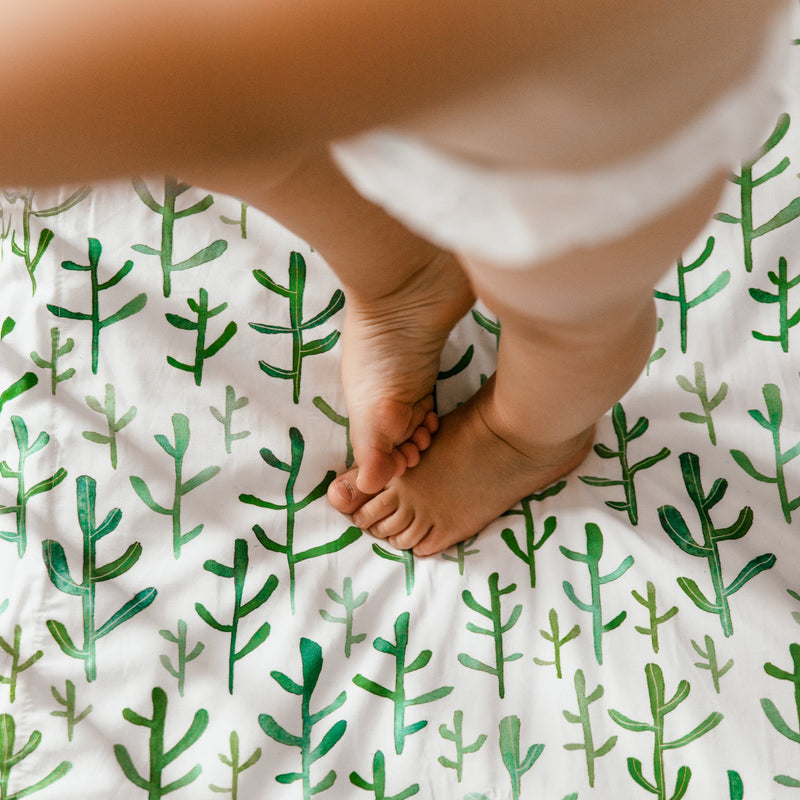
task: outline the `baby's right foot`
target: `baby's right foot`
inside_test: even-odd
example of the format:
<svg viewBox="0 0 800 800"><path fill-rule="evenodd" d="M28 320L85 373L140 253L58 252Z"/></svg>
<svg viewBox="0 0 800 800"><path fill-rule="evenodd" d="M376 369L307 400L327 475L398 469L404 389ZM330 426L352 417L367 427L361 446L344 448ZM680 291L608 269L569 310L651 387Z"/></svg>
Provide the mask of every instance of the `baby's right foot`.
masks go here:
<svg viewBox="0 0 800 800"><path fill-rule="evenodd" d="M411 549L417 556L430 556L474 535L526 496L547 486L577 467L591 448L593 429L585 431L570 441L543 448L529 448L525 438L510 440L499 435L486 421L491 418L492 386L491 380L469 401L443 417L440 431L418 467L390 481L386 488L374 495L363 493L356 486L357 468L338 476L328 488L328 499L338 511L350 515L358 527L402 550Z"/></svg>
<svg viewBox="0 0 800 800"><path fill-rule="evenodd" d="M350 424L350 436L358 471L358 489L375 494L391 480L419 461L419 451L426 448L436 428L432 394L439 368L441 351L453 326L472 306L474 298L469 282L453 255L440 251L428 264L413 274L392 291L377 298L367 298L357 287L348 290L343 337L342 373Z"/></svg>

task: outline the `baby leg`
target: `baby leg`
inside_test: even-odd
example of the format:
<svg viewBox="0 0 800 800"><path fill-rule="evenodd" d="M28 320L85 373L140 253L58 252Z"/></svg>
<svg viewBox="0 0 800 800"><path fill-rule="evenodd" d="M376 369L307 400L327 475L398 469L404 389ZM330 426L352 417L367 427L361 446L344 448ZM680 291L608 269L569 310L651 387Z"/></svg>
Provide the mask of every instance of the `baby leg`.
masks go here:
<svg viewBox="0 0 800 800"><path fill-rule="evenodd" d="M588 251L577 251L526 271L501 270L484 263L464 261L477 292L503 323L496 375L468 403L442 418L438 434L417 468L391 480L383 491L371 496L357 490L355 470L341 476L329 487L328 498L338 510L352 515L356 525L402 549L413 549L417 555L430 555L473 535L523 497L561 477L579 464L590 448L594 424L632 385L650 354L656 326L652 290L663 269L698 232L710 214L725 178L719 174L685 203L625 239Z"/></svg>
<svg viewBox="0 0 800 800"><path fill-rule="evenodd" d="M467 276L453 256L412 233L385 212L358 195L334 165L324 148L299 154L293 161L268 164L259 172L234 170L207 176L194 176L198 183L215 186L258 207L307 240L326 259L345 287L346 299L342 346L343 382L350 423L350 435L356 462L360 468L358 483L361 490L375 493L391 479L419 462L419 452L427 447L439 421L433 411L432 392L438 371L441 350L452 327L469 309L475 300Z"/></svg>

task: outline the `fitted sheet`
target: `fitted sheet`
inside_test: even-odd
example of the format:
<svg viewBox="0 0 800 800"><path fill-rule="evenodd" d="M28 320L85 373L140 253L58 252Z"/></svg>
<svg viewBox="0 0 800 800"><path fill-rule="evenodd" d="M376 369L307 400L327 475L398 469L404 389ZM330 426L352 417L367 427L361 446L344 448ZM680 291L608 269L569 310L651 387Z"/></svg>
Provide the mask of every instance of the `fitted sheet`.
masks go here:
<svg viewBox="0 0 800 800"><path fill-rule="evenodd" d="M647 371L599 426L595 451L568 479L530 497L463 544L428 560L395 551L362 533L326 503L323 487L348 463L347 418L339 377L342 297L332 272L308 244L237 200L161 176L33 193L15 188L0 192L0 531L0 791L3 797L73 798L218 797L273 799L385 797L581 800L638 797L774 800L793 797L800 785L800 535L800 361L800 110L796 87L800 47L793 48L786 112L769 124L757 159L736 167L714 218L656 289L659 333ZM436 402L443 413L468 397L494 368L498 329L488 310L478 306L455 328L443 355Z"/></svg>

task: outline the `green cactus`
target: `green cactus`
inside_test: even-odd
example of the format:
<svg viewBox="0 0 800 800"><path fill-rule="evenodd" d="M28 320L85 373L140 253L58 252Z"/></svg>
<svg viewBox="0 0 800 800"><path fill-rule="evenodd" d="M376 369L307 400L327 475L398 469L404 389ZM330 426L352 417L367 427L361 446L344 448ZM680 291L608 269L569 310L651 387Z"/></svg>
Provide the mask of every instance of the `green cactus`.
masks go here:
<svg viewBox="0 0 800 800"><path fill-rule="evenodd" d="M648 377L650 374L651 365L665 356L667 350L662 346L658 346L653 352L647 361L645 373ZM657 316L656 327L656 332L659 333L663 330L663 318Z"/></svg>
<svg viewBox="0 0 800 800"><path fill-rule="evenodd" d="M413 550L405 550L399 551L387 549L376 543L372 543L372 550L380 557L386 560L401 564L404 568L406 593L410 598L415 584L415 559Z"/></svg>
<svg viewBox="0 0 800 800"><path fill-rule="evenodd" d="M489 673L497 678L499 696L501 700L505 695L505 664L522 658L522 653L504 654L503 637L518 621L522 611L522 605L515 605L506 623L502 623L501 597L516 590L516 584L511 584L500 590L499 585L499 575L496 571L488 578L490 602L488 607L477 602L470 590L462 591L462 599L469 608L487 618L491 623L491 628L484 628L468 622L466 627L470 632L490 636L494 646L494 663L489 665L465 653L459 653L457 657L459 662L468 668Z"/></svg>
<svg viewBox="0 0 800 800"><path fill-rule="evenodd" d="M476 309L472 309L471 313L473 318L478 325L495 337L495 343L496 349L499 349L499 343L501 332L501 324L499 319L491 319Z"/></svg>
<svg viewBox="0 0 800 800"><path fill-rule="evenodd" d="M757 481L775 484L778 489L780 503L787 523L791 523L791 515L800 505L800 496L790 500L786 484L785 466L800 454L800 442L784 451L781 444L781 427L783 420L783 405L779 387L774 384L765 384L762 390L768 418L760 410L752 409L747 412L754 420L771 434L775 461L775 476L769 476L759 471L746 454L739 450L731 450L731 455L739 466L749 475Z"/></svg>
<svg viewBox="0 0 800 800"><path fill-rule="evenodd" d="M795 601L800 602L800 593L794 591L790 589L786 589L787 592ZM796 611L790 613L794 621L800 624L800 612Z"/></svg>
<svg viewBox="0 0 800 800"><path fill-rule="evenodd" d="M51 344L50 361L46 360L33 350L29 355L38 368L50 370L51 395L56 396L57 387L60 382L68 380L75 375L76 370L70 367L61 373L58 372L58 362L61 357L71 352L74 346L74 340L68 337L65 343L61 345L59 328L54 326L50 331Z"/></svg>
<svg viewBox="0 0 800 800"><path fill-rule="evenodd" d="M108 445L111 465L113 469L117 469L118 457L117 438L116 434L133 420L137 413L137 409L134 405L118 419L116 419L116 400L115 387L111 384L106 384L104 401L103 405L96 397L87 395L85 399L89 408L105 417L107 425L107 434L100 433L93 431L82 431L83 437L89 441L103 445Z"/></svg>
<svg viewBox="0 0 800 800"><path fill-rule="evenodd" d="M278 584L278 579L274 574L269 577L261 588L251 600L243 602L244 585L249 564L247 541L240 538L235 540L233 566L224 565L214 560L208 560L203 564L206 570L220 577L234 580L234 604L231 622L225 625L216 620L203 604L196 603L195 608L199 616L213 629L230 634L228 661L229 666L228 679L229 694L233 694L234 674L235 663L251 652L265 641L269 634L271 627L267 621L263 623L243 647L237 650L237 638L240 621L264 604L271 596Z"/></svg>
<svg viewBox="0 0 800 800"><path fill-rule="evenodd" d="M350 658L352 645L362 642L366 637L366 633L353 634L353 617L355 609L364 604L368 596L367 592L362 592L356 598L353 593L352 581L351 577L345 577L343 583L343 590L341 596L331 588L326 588L326 593L332 601L344 607L344 617L334 616L320 608L320 614L325 621L345 624L345 635L344 650L346 658Z"/></svg>
<svg viewBox="0 0 800 800"><path fill-rule="evenodd" d="M235 730L231 732L229 740L230 748L230 757L220 754L219 757L223 764L231 768L231 787L221 787L213 784L209 784L209 789L215 793L231 793L231 800L238 800L239 778L240 774L254 765L260 760L262 753L261 748L257 748L244 763L240 763L240 745L238 733Z"/></svg>
<svg viewBox="0 0 800 800"><path fill-rule="evenodd" d="M712 413L723 401L727 395L728 389L728 384L723 382L713 397L709 398L704 365L700 362L695 362L695 381L694 385L684 376L680 375L676 376L677 382L684 391L697 395L702 407L703 415L692 412L680 412L680 418L689 422L706 425L711 444L716 445L716 435Z"/></svg>
<svg viewBox="0 0 800 800"><path fill-rule="evenodd" d="M314 726L341 707L346 700L346 692L342 691L333 702L316 712L311 713L311 699L318 682L323 665L322 648L314 641L302 637L300 643L303 683L299 684L283 673L276 671L270 673L273 679L287 692L301 697L301 735L295 735L288 732L269 714L259 714L259 725L266 734L280 744L299 748L301 752L301 771L278 774L275 781L285 785L302 780L303 798L307 800L332 786L337 778L335 770L330 770L323 779L312 785L311 770L312 765L327 754L344 735L347 725L345 720L338 721L324 734L319 744L312 748L311 739Z"/></svg>
<svg viewBox="0 0 800 800"><path fill-rule="evenodd" d="M0 477L15 480L17 484L16 504L10 506L0 505L0 515L12 514L16 516L15 531L0 531L0 539L16 543L19 558L23 558L27 547L27 521L28 503L33 496L51 490L65 479L67 473L64 468L60 468L50 477L27 487L25 473L28 458L43 449L50 440L49 434L41 432L33 443L29 444L29 433L24 420L18 416L12 416L11 423L18 449L17 469L12 469L6 460L0 462Z"/></svg>
<svg viewBox="0 0 800 800"><path fill-rule="evenodd" d="M38 384L38 377L32 372L27 372L21 377L0 393L0 409L1 411L5 403L19 396L24 392L29 390ZM3 321L0 327L0 341L7 336L14 330L16 323L14 319L10 317L6 317Z"/></svg>
<svg viewBox="0 0 800 800"><path fill-rule="evenodd" d="M34 730L25 744L15 753L16 728L15 719L11 715L3 713L0 717L0 800L20 800L51 785L68 773L72 767L71 762L63 761L44 778L25 788L9 792L9 785L12 769L18 765L35 751L41 743L42 736L38 730Z"/></svg>
<svg viewBox="0 0 800 800"><path fill-rule="evenodd" d="M796 219L800 214L800 197L796 198L761 225L754 225L753 196L754 190L783 173L790 166L790 159L786 156L774 167L758 177L754 177L754 167L782 141L788 131L790 124L790 115L782 114L779 118L774 129L757 154L750 160L742 164L741 173L730 177L731 182L740 187L740 217L723 212L715 215L715 219L741 227L744 249L744 262L747 273L753 271L753 244L756 239Z"/></svg>
<svg viewBox="0 0 800 800"><path fill-rule="evenodd" d="M114 744L114 753L120 768L131 783L148 793L148 800L157 800L194 782L203 770L199 763L182 777L165 785L163 773L168 766L199 740L206 729L209 719L208 711L201 708L194 715L193 720L188 730L174 746L165 751L165 735L167 708L167 694L160 687L154 687L152 693L153 717L147 718L126 707L122 713L124 719L134 725L150 729L149 744L149 764L146 778L138 772L126 747L120 744Z"/></svg>
<svg viewBox="0 0 800 800"><path fill-rule="evenodd" d="M238 226L239 228L242 239L247 239L247 216L248 204L244 202L240 201L240 214L238 219L234 219L226 216L227 215L220 215L220 219L223 223Z"/></svg>
<svg viewBox="0 0 800 800"><path fill-rule="evenodd" d="M182 497L216 476L220 470L220 466L208 466L188 480L183 481L183 464L190 440L190 431L188 418L184 414L176 413L171 417L175 441L172 445L164 434L157 434L154 438L161 447L174 462L174 486L172 506L168 508L155 501L145 481L137 476L130 476L130 481L138 496L149 508L158 513L172 518L173 552L175 559L180 557L182 546L196 537L202 532L204 525L200 524L186 533L181 532Z"/></svg>
<svg viewBox="0 0 800 800"><path fill-rule="evenodd" d="M550 516L545 519L542 534L536 541L532 506L532 501L540 501L558 494L566 485L566 481L560 481L540 492L534 493L522 499L520 503L521 509L512 509L506 512L501 516L510 516L519 515L523 517L525 528L525 542L524 549L518 542L513 530L509 528L503 529L500 536L510 550L528 566L531 589L536 587L536 576L535 553L539 550L555 531L557 522L555 516Z"/></svg>
<svg viewBox="0 0 800 800"><path fill-rule="evenodd" d="M5 243L9 236L12 235L12 216L9 212L6 223L6 210L0 202L0 261L4 260L4 249Z"/></svg>
<svg viewBox="0 0 800 800"><path fill-rule="evenodd" d="M32 372L26 372L22 377L15 381L8 387L0 393L0 412L7 402L18 397L23 393L31 389L38 384L38 377Z"/></svg>
<svg viewBox="0 0 800 800"><path fill-rule="evenodd" d="M87 185L76 190L63 201L54 206L44 209L34 209L35 190L29 188L18 192L4 192L7 201L14 203L18 200L22 200L22 246L16 240L16 231L12 232L11 239L11 248L13 253L23 259L32 287L32 295L36 292L37 285L34 272L55 235L53 231L44 226L40 232L35 253L32 252L31 221L33 217L39 219L52 217L71 209L87 197L91 190Z"/></svg>
<svg viewBox="0 0 800 800"><path fill-rule="evenodd" d="M618 450L613 450L600 442L594 446L595 453L603 459L619 459L622 474L620 479L585 476L579 476L580 480L587 485L601 487L622 486L625 494L625 501L606 501L606 505L615 510L627 512L629 520L632 525L638 524L638 506L634 480L636 473L653 466L670 455L670 450L665 447L657 453L645 458L634 464L629 463L628 447L630 442L640 437L648 430L649 420L642 416L629 431L625 412L621 403L615 403L611 416L618 443Z"/></svg>
<svg viewBox="0 0 800 800"><path fill-rule="evenodd" d="M350 440L350 422L348 417L338 413L320 396L316 396L313 400L313 405L319 409L326 417L336 424L344 428L346 441L346 447L345 468L350 469L355 462L352 444Z"/></svg>
<svg viewBox="0 0 800 800"><path fill-rule="evenodd" d="M92 372L97 375L99 355L100 334L103 329L139 312L145 307L147 300L146 292L140 293L108 317L101 319L100 312L100 293L115 286L129 274L133 267L133 261L128 260L118 272L106 281L99 281L99 262L102 252L102 245L98 240L90 237L88 251L89 265L80 265L71 261L63 261L60 266L69 271L90 272L91 312L76 312L51 304L47 304L48 310L57 317L68 319L91 322L92 330L91 352L92 356Z"/></svg>
<svg viewBox="0 0 800 800"><path fill-rule="evenodd" d="M117 528L123 515L117 507L111 510L100 525L96 525L96 480L83 474L77 478L77 515L83 538L83 577L80 584L71 577L64 548L58 541L48 540L43 541L43 556L50 580L58 590L81 599L84 643L81 648L74 644L63 623L50 618L46 623L51 634L66 655L83 661L87 680L92 682L97 676L96 645L99 640L149 606L158 594L154 586L141 590L98 627L95 620L97 584L117 578L131 569L140 557L142 548L139 542L132 543L121 556L102 566L97 565L96 551L98 542Z"/></svg>
<svg viewBox="0 0 800 800"><path fill-rule="evenodd" d="M681 352L686 354L688 342L688 315L690 311L722 291L730 282L730 270L723 270L706 289L690 300L686 284L686 275L700 268L708 261L715 247L715 240L713 236L709 236L702 252L692 263L685 264L683 258L679 258L676 265L678 286L677 294L656 290L653 295L658 299L678 304L680 315L679 319Z"/></svg>
<svg viewBox="0 0 800 800"><path fill-rule="evenodd" d="M13 703L16 698L16 692L17 680L20 673L28 669L40 659L43 655L43 650L38 650L29 657L25 661L21 662L21 639L22 629L20 625L16 625L14 632L14 640L13 645L9 644L3 637L0 637L0 647L7 655L11 657L11 664L9 676L0 675L0 684L7 684L9 687L9 702Z"/></svg>
<svg viewBox="0 0 800 800"><path fill-rule="evenodd" d="M447 551L440 554L442 559L454 562L458 565L459 575L464 575L465 569L465 563L466 557L477 554L481 551L478 548L470 549L478 538L478 534L475 535L463 541L459 542L454 545L455 555L450 555Z"/></svg>
<svg viewBox="0 0 800 800"><path fill-rule="evenodd" d="M212 415L219 423L223 425L224 431L226 453L230 454L232 442L249 437L251 432L247 430L234 433L232 430L232 420L234 412L246 406L250 402L247 397L236 398L236 394L233 386L229 385L226 388L226 401L224 414L213 406L209 407Z"/></svg>
<svg viewBox="0 0 800 800"><path fill-rule="evenodd" d="M133 249L138 252L159 257L163 276L163 295L168 298L171 294L173 273L190 269L210 262L220 257L227 250L227 242L223 240L216 240L193 255L179 262L174 262L174 235L175 223L181 219L204 212L214 203L213 197L209 194L194 204L182 210L176 210L176 200L192 187L188 184L180 182L174 178L167 176L164 181L164 200L163 204L157 202L144 181L140 178L134 178L133 187L142 202L155 213L162 217L160 250L144 244L133 245Z"/></svg>
<svg viewBox="0 0 800 800"><path fill-rule="evenodd" d="M406 656L409 639L408 633L410 616L409 612L402 612L394 622L395 644L380 637L375 639L373 645L377 651L393 657L395 661L395 685L391 689L383 686L365 677L360 673L353 678L353 682L361 688L375 695L392 701L394 708L394 739L396 754L401 755L403 751L406 737L415 733L427 726L428 720L423 720L407 725L405 721L405 714L408 707L433 702L450 694L454 687L446 686L435 689L413 698L407 697L406 679L409 674L425 667L429 662L432 654L431 650L423 650L410 664L406 664Z"/></svg>
<svg viewBox="0 0 800 800"><path fill-rule="evenodd" d="M736 772L730 769L727 773L729 781L729 792L730 800L743 800L744 796L744 786L740 775Z"/></svg>
<svg viewBox="0 0 800 800"><path fill-rule="evenodd" d="M789 647L790 655L792 662L792 671L783 670L770 663L764 665L765 672L771 677L792 683L794 696L795 712L800 726L800 643L792 643ZM800 727L795 732L783 718L773 701L767 698L762 698L760 702L764 712L776 731L791 741L800 744ZM778 775L773 778L778 783L784 786L795 788L800 788L800 779L794 778L787 775Z"/></svg>
<svg viewBox="0 0 800 800"><path fill-rule="evenodd" d="M615 735L610 737L599 747L595 748L594 738L589 710L589 706L604 696L604 688L600 685L590 694L586 695L586 683L583 671L578 669L575 674L574 680L578 709L577 713L563 710L563 715L569 723L582 725L583 737L582 742L565 744L564 748L569 751L578 750L584 750L590 787L594 787L595 779L595 760L605 755L615 746L618 737Z"/></svg>
<svg viewBox="0 0 800 800"><path fill-rule="evenodd" d="M255 280L270 291L288 299L290 323L289 327L256 323L249 323L252 329L264 334L289 334L292 339L292 367L288 369L273 366L264 361L260 361L259 365L263 372L272 377L292 381L294 403L299 403L303 360L307 357L327 352L336 344L340 335L340 331L333 331L324 338L308 342L304 342L304 333L325 323L344 306L344 293L337 289L325 309L308 320L303 319L304 296L306 284L306 264L301 254L293 251L290 257L288 286L284 287L273 280L263 270L253 270Z"/></svg>
<svg viewBox="0 0 800 800"><path fill-rule="evenodd" d="M51 716L65 718L67 725L67 735L68 741L72 741L75 726L85 719L93 711L93 706L89 705L82 711L78 713L76 710L76 689L75 684L67 678L64 696L59 692L55 686L51 686L51 692L55 700L61 705L65 707L64 710L51 711Z"/></svg>
<svg viewBox="0 0 800 800"><path fill-rule="evenodd" d="M633 557L628 555L614 571L602 577L599 572L599 563L602 557L604 548L603 537L599 527L593 523L586 523L585 529L586 533L587 551L584 555L561 546L560 550L564 556L574 561L586 564L590 579L591 601L587 603L579 600L572 586L568 581L564 581L562 586L569 599L580 609L592 615L594 650L598 664L603 664L602 643L602 634L618 628L626 618L627 612L623 611L606 624L602 622L601 587L621 577L634 563Z"/></svg>
<svg viewBox="0 0 800 800"><path fill-rule="evenodd" d="M522 776L531 769L544 750L545 744L535 744L529 748L524 758L521 757L520 736L520 718L515 715L509 715L500 720L499 727L499 742L502 760L511 780L512 796L513 800L519 800L521 793Z"/></svg>
<svg viewBox="0 0 800 800"><path fill-rule="evenodd" d="M677 606L673 606L662 615L658 615L657 611L656 592L654 584L648 580L646 587L646 597L642 596L638 591L632 589L632 595L634 599L647 609L649 617L649 627L639 626L635 626L635 630L639 633L650 637L651 641L651 645L654 653L659 653L659 645L658 630L659 626L675 616L679 610Z"/></svg>
<svg viewBox="0 0 800 800"><path fill-rule="evenodd" d="M452 731L446 724L440 724L439 733L442 738L453 743L456 750L455 760L443 756L439 756L438 762L443 766L456 771L457 781L461 782L463 774L464 755L476 753L483 745L487 738L486 734L480 734L470 745L464 744L463 733L463 711L457 709L454 714Z"/></svg>
<svg viewBox="0 0 800 800"><path fill-rule="evenodd" d="M554 651L554 660L550 661L534 657L534 662L540 666L554 666L556 670L557 679L562 679L562 670L561 651L564 645L580 636L580 627L576 623L565 636L561 637L558 615L554 607L549 613L550 632L540 629L540 635L547 641L552 643Z"/></svg>
<svg viewBox="0 0 800 800"><path fill-rule="evenodd" d="M241 494L238 499L244 503L271 510L286 511L286 537L285 544L280 544L269 537L261 526L255 525L253 529L258 540L268 551L284 554L288 562L290 589L290 601L293 614L295 610L295 565L305 560L339 551L360 537L361 531L352 525L343 534L333 541L298 552L295 549L294 539L296 514L324 495L328 486L335 476L335 472L328 471L322 481L301 500L296 500L294 494L295 486L302 464L305 447L305 441L300 431L292 426L289 432L291 455L290 463L282 461L269 448L262 448L260 454L266 464L287 474L287 481L284 494L285 500L283 504L274 503L248 494Z"/></svg>
<svg viewBox="0 0 800 800"><path fill-rule="evenodd" d="M770 281L776 288L776 292L774 293L755 288L750 288L749 292L752 298L762 304L778 304L778 324L779 332L775 334L766 334L762 332L753 330L752 334L754 338L760 341L779 342L784 353L789 351L789 330L800 322L800 309L790 315L788 308L788 293L800 283L800 274L789 280L788 275L787 259L780 256L778 274L772 271L767 272Z"/></svg>
<svg viewBox="0 0 800 800"><path fill-rule="evenodd" d="M179 619L177 625L177 635L166 629L160 629L159 634L166 640L178 647L177 666L174 666L167 655L161 653L160 661L169 674L178 680L178 691L182 698L184 693L186 665L198 657L204 649L205 645L198 641L191 652L187 652L187 624L183 619Z"/></svg>
<svg viewBox="0 0 800 800"><path fill-rule="evenodd" d="M667 751L683 747L696 740L716 727L723 720L723 714L714 711L689 732L673 740L667 740L665 734L665 717L677 708L689 695L691 685L685 680L680 682L674 695L667 701L665 693L665 684L661 668L656 664L650 663L645 666L645 672L652 716L652 723L636 721L613 709L608 711L613 721L625 729L638 733L651 732L654 738L653 754L654 776L652 782L644 776L642 763L639 759L631 757L627 759L628 772L633 780L648 792L657 796L658 800L680 800L688 789L692 770L687 766L679 767L674 792L669 794L664 756Z"/></svg>
<svg viewBox="0 0 800 800"><path fill-rule="evenodd" d="M674 506L666 505L658 509L659 518L663 528L676 545L688 555L706 559L714 593L714 601L707 599L695 581L686 577L677 578L678 584L697 607L704 611L718 615L725 636L732 636L733 628L728 598L740 589L755 576L774 565L776 557L769 553L753 558L730 584L725 585L718 545L724 541L740 539L749 531L753 520L753 511L748 505L742 509L733 525L725 528L716 528L711 519L710 510L724 497L728 484L723 478L717 479L707 495L703 491L698 455L691 453L684 453L679 457L686 489L696 508L701 523L702 543L698 544L692 535L682 515Z"/></svg>
<svg viewBox="0 0 800 800"><path fill-rule="evenodd" d="M704 639L705 647L704 651L693 639L691 642L692 646L697 653L704 661L694 663L699 669L708 670L711 676L714 688L718 695L720 692L719 680L735 665L733 659L729 659L724 666L720 666L718 661L715 644L712 638L707 634Z"/></svg>
<svg viewBox="0 0 800 800"><path fill-rule="evenodd" d="M192 373L197 386L201 386L204 362L218 353L231 339L237 332L236 322L230 321L222 333L213 343L206 345L207 328L209 319L219 314L226 309L228 304L224 302L213 308L209 308L208 292L200 287L198 301L187 297L187 303L191 311L196 314L196 321L170 312L166 314L167 321L178 330L196 331L195 359L193 364L183 363L171 356L167 356L167 362L175 368Z"/></svg>
<svg viewBox="0 0 800 800"><path fill-rule="evenodd" d="M372 766L373 774L371 784L354 771L350 773L350 782L359 788L373 793L375 800L405 800L419 792L419 785L415 783L398 793L391 795L386 795L386 777L385 756L381 750L377 750L373 757Z"/></svg>
<svg viewBox="0 0 800 800"><path fill-rule="evenodd" d="M463 372L470 364L474 355L474 345L469 345L466 350L454 365L446 369L440 370L437 374L437 382L447 380Z"/></svg>
<svg viewBox="0 0 800 800"><path fill-rule="evenodd" d="M459 374L465 370L471 362L474 355L474 345L469 345L466 351L452 367L439 371L432 391L433 399L433 410L438 413L438 393L439 383L449 379Z"/></svg>

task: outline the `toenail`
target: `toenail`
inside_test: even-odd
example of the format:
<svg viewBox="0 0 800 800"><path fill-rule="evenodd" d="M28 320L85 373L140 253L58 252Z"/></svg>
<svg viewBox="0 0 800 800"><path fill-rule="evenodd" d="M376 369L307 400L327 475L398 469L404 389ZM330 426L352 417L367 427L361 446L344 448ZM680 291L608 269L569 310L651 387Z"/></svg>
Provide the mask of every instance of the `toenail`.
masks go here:
<svg viewBox="0 0 800 800"><path fill-rule="evenodd" d="M345 478L341 478L336 481L335 488L340 497L348 503L354 502L355 497L355 492L353 487L349 480Z"/></svg>

